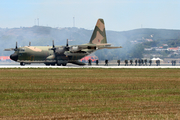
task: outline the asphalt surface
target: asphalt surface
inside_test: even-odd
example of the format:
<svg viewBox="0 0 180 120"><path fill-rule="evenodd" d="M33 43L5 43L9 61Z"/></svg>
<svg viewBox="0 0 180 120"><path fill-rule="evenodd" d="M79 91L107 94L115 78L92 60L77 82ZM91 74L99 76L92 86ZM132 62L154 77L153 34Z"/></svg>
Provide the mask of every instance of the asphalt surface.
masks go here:
<svg viewBox="0 0 180 120"><path fill-rule="evenodd" d="M121 64L119 67L118 65L114 63L108 64L108 66L104 66L104 65L105 64L101 63L98 65L97 65L94 63L91 65L80 66L72 64L67 64L67 66L46 66L43 64L34 64L22 66L19 65L19 63L1 63L0 66L0 68L180 68L180 65L178 64L175 66L170 65L172 64L161 64L160 66L156 66L156 64L152 64L152 66L134 66L134 65L132 66L128 65L130 66L125 66L125 64Z"/></svg>

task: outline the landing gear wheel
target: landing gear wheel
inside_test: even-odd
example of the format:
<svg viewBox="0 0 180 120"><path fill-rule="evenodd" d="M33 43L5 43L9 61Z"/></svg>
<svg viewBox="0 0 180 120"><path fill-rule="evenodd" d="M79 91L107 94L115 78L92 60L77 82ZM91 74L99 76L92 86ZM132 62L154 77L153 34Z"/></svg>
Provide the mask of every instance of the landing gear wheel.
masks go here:
<svg viewBox="0 0 180 120"><path fill-rule="evenodd" d="M51 65L51 66L55 66L55 63L54 63L52 64Z"/></svg>
<svg viewBox="0 0 180 120"><path fill-rule="evenodd" d="M21 66L25 66L25 63L21 62L20 63Z"/></svg>
<svg viewBox="0 0 180 120"><path fill-rule="evenodd" d="M57 66L61 66L61 64L57 64Z"/></svg>
<svg viewBox="0 0 180 120"><path fill-rule="evenodd" d="M46 66L50 66L50 64L45 64Z"/></svg>
<svg viewBox="0 0 180 120"><path fill-rule="evenodd" d="M63 63L62 66L66 66L66 63Z"/></svg>

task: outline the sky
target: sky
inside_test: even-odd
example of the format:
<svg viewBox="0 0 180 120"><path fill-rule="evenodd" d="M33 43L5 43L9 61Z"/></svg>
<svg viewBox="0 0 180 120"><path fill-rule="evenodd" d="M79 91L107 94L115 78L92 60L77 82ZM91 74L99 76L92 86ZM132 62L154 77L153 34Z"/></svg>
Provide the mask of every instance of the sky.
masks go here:
<svg viewBox="0 0 180 120"><path fill-rule="evenodd" d="M67 27L73 27L73 26L86 29L93 30L98 18L103 18L105 22L106 30L119 31L125 31L142 28L170 29L176 29L180 30L180 0L0 0L0 28L12 28L27 27L31 27L38 24L38 18L40 27L41 26L58 27L62 28Z"/></svg>

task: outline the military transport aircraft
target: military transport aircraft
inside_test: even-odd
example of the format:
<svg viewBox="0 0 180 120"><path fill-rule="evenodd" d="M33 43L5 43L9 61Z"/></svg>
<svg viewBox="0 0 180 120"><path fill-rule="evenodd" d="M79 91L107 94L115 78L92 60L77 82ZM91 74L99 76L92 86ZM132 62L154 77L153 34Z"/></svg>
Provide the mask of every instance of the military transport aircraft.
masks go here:
<svg viewBox="0 0 180 120"><path fill-rule="evenodd" d="M10 55L10 58L15 61L20 63L22 66L26 64L37 63L43 63L48 66L48 65L52 65L53 66L57 64L57 66L62 66L60 65L66 66L68 62L69 63L70 63L78 65L84 65L86 64L77 60L79 60L84 57L88 55L97 50L102 49L109 49L122 48L121 46L119 47L112 47L110 43L109 45L107 42L105 29L104 20L99 18L95 27L89 43L80 45L75 45L69 46L68 43L68 39L66 46L55 46L53 40L52 47L48 46L31 46L17 47L17 41L15 48L5 49L5 51L15 51L14 53Z"/></svg>

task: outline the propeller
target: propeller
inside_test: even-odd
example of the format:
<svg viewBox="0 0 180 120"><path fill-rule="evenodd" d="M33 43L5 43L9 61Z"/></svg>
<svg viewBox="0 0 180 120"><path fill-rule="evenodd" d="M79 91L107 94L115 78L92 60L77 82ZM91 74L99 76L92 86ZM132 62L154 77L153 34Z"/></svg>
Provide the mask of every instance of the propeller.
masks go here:
<svg viewBox="0 0 180 120"><path fill-rule="evenodd" d="M67 43L65 49L65 51L69 51L68 40L67 38Z"/></svg>
<svg viewBox="0 0 180 120"><path fill-rule="evenodd" d="M18 49L17 44L17 40L16 42L16 46L14 50L16 51Z"/></svg>
<svg viewBox="0 0 180 120"><path fill-rule="evenodd" d="M66 47L68 47L68 38L67 41Z"/></svg>
<svg viewBox="0 0 180 120"><path fill-rule="evenodd" d="M29 46L31 46L31 42L29 42Z"/></svg>
<svg viewBox="0 0 180 120"><path fill-rule="evenodd" d="M4 51L17 51L18 50L17 43L16 41L16 45L15 48L4 49Z"/></svg>
<svg viewBox="0 0 180 120"><path fill-rule="evenodd" d="M53 50L55 54L56 53L64 53L65 51L69 51L68 38L67 41L66 46L63 46L63 48L55 47L54 43L54 39L52 42L52 48L51 48L48 50Z"/></svg>
<svg viewBox="0 0 180 120"><path fill-rule="evenodd" d="M52 50L55 52L56 50L56 48L54 44L54 39L52 42L53 45L51 49Z"/></svg>

